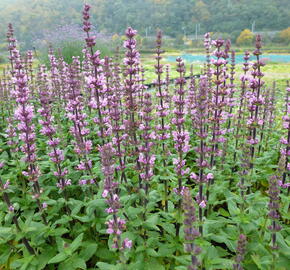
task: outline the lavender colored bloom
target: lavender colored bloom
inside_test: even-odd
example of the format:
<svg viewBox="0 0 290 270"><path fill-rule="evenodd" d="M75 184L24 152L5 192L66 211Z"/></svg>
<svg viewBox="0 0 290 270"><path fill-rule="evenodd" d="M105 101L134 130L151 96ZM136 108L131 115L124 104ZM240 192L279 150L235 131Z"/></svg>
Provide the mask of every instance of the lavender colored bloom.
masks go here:
<svg viewBox="0 0 290 270"><path fill-rule="evenodd" d="M185 116L186 112L186 101L184 96L185 94L184 85L187 83L184 77L185 69L184 63L181 58L177 58L177 72L179 72L179 78L177 78L175 82L176 86L176 95L173 96L173 100L175 104L175 108L173 112L176 116L172 119L172 123L176 126L176 130L172 132L173 139L175 143L174 146L177 152L178 158L173 160L178 178L178 188L180 193L182 185L182 177L189 172L189 169L184 169L186 161L183 156L189 151L189 132L184 129Z"/></svg>
<svg viewBox="0 0 290 270"><path fill-rule="evenodd" d="M6 34L8 45L9 57L11 68L11 76L14 77L16 71L15 70L14 64L15 57L13 55L13 51L16 50L16 46L17 42L15 38L14 37L14 31L13 27L11 23L10 24L9 22L8 27L7 36Z"/></svg>
<svg viewBox="0 0 290 270"><path fill-rule="evenodd" d="M8 179L3 186L3 188L4 190L9 188L10 182Z"/></svg>
<svg viewBox="0 0 290 270"><path fill-rule="evenodd" d="M86 138L90 132L87 120L86 121L87 116L84 110L83 100L81 95L80 88L80 82L78 78L78 72L77 68L78 60L74 58L74 65L70 68L68 84L69 84L68 102L66 107L67 113L67 117L71 120L73 124L70 130L71 133L74 137L74 149L75 153L79 156L79 164L77 165L77 169L85 172L93 178L92 166L92 162L89 158L89 155L92 149L92 141Z"/></svg>
<svg viewBox="0 0 290 270"><path fill-rule="evenodd" d="M197 246L194 244L194 240L200 236L200 234L196 228L195 228L194 224L196 221L196 216L195 212L196 212L194 205L194 202L188 188L185 188L184 193L183 191L182 205L184 213L184 234L185 242L184 246L185 252L190 253L191 255L191 265L187 268L193 270L198 269L199 264L200 264L197 258L197 255L201 252L201 248Z"/></svg>
<svg viewBox="0 0 290 270"><path fill-rule="evenodd" d="M278 177L275 175L270 177L269 184L269 190L268 192L270 200L268 205L269 211L268 215L271 220L271 224L268 228L272 233L272 244L271 248L274 249L278 249L278 246L276 240L276 232L280 231L281 227L278 223L278 221L280 217L278 210L279 210L279 206L280 196L279 197L280 191L278 183Z"/></svg>
<svg viewBox="0 0 290 270"><path fill-rule="evenodd" d="M24 160L27 166L26 172L24 170L24 175L28 177L29 181L33 183L33 198L38 200L42 191L39 185L38 180L40 173L36 163L35 125L33 124L34 112L33 106L30 103L30 91L28 87L28 80L26 75L23 69L23 64L21 63L20 54L17 49L13 49L12 54L12 60L15 70L13 79L15 83L15 88L14 95L16 100L17 106L15 110L14 116L18 123L17 127L19 134L19 138L23 143L21 147L21 151L25 154Z"/></svg>
<svg viewBox="0 0 290 270"><path fill-rule="evenodd" d="M283 156L285 156L285 164L282 179L282 185L286 185L290 183L286 183L287 175L289 179L290 169L290 158L289 160L290 154L290 101L289 96L290 88L289 86L286 90L286 101L285 99L286 106L286 110L285 114L282 118L283 122L283 130L284 128L285 132L287 135L282 137L280 140L282 146L280 151Z"/></svg>
<svg viewBox="0 0 290 270"><path fill-rule="evenodd" d="M212 144L211 149L210 167L212 168L215 165L217 156L221 156L222 152L222 149L219 149L219 142L225 142L225 137L223 136L225 133L221 126L227 119L227 115L224 110L225 110L225 105L227 105L225 97L227 93L227 88L226 81L228 77L227 70L227 58L229 57L228 53L230 48L230 42L219 39L212 41L212 45L215 47L215 51L213 53L214 58L211 60L212 64L215 68L213 72L214 78L212 80L215 86L212 91L212 112L211 123L212 121L211 130L212 135L211 144ZM222 51L222 47L225 43L225 49Z"/></svg>
<svg viewBox="0 0 290 270"><path fill-rule="evenodd" d="M102 99L101 92L103 91L104 83L104 76L102 73L102 66L104 61L100 59L100 52L98 51L94 52L93 49L96 43L96 36L90 36L91 25L90 21L90 17L89 13L90 7L87 3L86 5L85 3L83 11L83 29L86 33L86 37L85 39L89 52L86 56L89 56L91 63L93 67L93 76L89 77L89 83L88 81L89 86L93 92L94 100L90 100L90 106L94 107L97 111L97 116L94 120L98 125L100 129L99 135L102 140L102 144L104 144L104 140L106 135L104 129L106 122L104 122L102 108L106 106L105 101L106 103L106 97Z"/></svg>
<svg viewBox="0 0 290 270"><path fill-rule="evenodd" d="M163 50L161 49L162 41L162 32L158 30L157 34L156 45L156 56L155 58L157 62L155 66L155 72L157 76L157 78L154 82L155 85L158 91L156 94L159 100L158 104L156 106L157 113L158 119L158 123L156 127L157 131L157 137L160 141L162 144L162 148L165 153L165 145L164 141L169 138L169 126L165 124L165 119L166 117L169 113L169 105L167 101L167 97L168 93L163 87L166 83L166 81L162 79L163 70L163 66L161 63Z"/></svg>
<svg viewBox="0 0 290 270"><path fill-rule="evenodd" d="M123 61L124 65L124 73L123 71L124 79L123 83L124 91L123 97L124 99L124 114L128 117L125 117L124 121L124 125L128 135L127 139L126 144L127 155L132 157L136 162L137 170L140 170L141 166L138 156L139 156L139 152L138 148L139 142L137 133L138 125L138 117L137 113L139 109L139 105L138 98L139 96L139 100L143 97L142 93L144 90L144 86L140 84L141 80L139 72L141 71L139 64L140 64L139 53L137 49L137 42L135 38L137 31L129 27L126 31L127 40L125 40L123 45L126 50L125 57ZM139 175L139 187L142 188L142 180Z"/></svg>
<svg viewBox="0 0 290 270"><path fill-rule="evenodd" d="M125 228L125 224L126 224L125 220L119 218L115 219L117 220L111 219L108 221L106 223L108 227L107 232L109 234L121 235L123 231Z"/></svg>
<svg viewBox="0 0 290 270"><path fill-rule="evenodd" d="M121 172L121 182L122 180L126 181L126 177L124 171L125 167L126 169L125 162L125 156L124 141L126 141L127 137L128 137L125 131L125 127L123 123L123 111L120 104L122 102L120 93L118 93L119 89L115 88L115 87L111 90L113 90L114 94L112 94L110 102L110 108L109 112L110 120L110 125L112 129L112 141L114 146L116 150L116 156L118 159L119 163L116 169ZM118 76L118 72L116 69L113 77ZM116 85L116 82L113 84Z"/></svg>
<svg viewBox="0 0 290 270"><path fill-rule="evenodd" d="M131 248L132 244L127 238L122 242L120 237L125 228L126 221L117 216L118 212L121 207L119 197L117 193L118 183L114 182L115 160L115 152L111 142L99 147L100 155L101 157L102 171L104 175L104 190L102 196L107 199L106 202L108 207L105 211L109 214L113 214L113 218L109 219L106 223L107 227L107 233L114 235L113 243L112 247L121 250L127 248Z"/></svg>
<svg viewBox="0 0 290 270"><path fill-rule="evenodd" d="M241 85L241 90L239 98L240 101L239 106L236 117L237 122L236 126L235 139L235 148L238 148L239 142L240 133L240 129L241 129L244 116L243 112L244 110L245 103L246 97L247 83L249 79L247 73L249 70L249 63L248 61L250 57L250 53L247 51L246 50L244 57L245 62L243 64L243 70L244 72L240 79L241 79L242 84ZM237 151L235 151L234 154L234 161L236 161L237 153Z"/></svg>
<svg viewBox="0 0 290 270"><path fill-rule="evenodd" d="M209 85L207 77L204 76L199 79L199 86L196 91L194 100L195 104L191 112L193 126L196 130L196 134L198 139L199 145L194 149L197 153L197 158L196 162L198 169L198 175L191 173L190 178L194 180L199 186L199 192L197 196L196 195L196 200L199 206L199 219L201 223L203 214L203 208L205 208L207 203L207 199L204 195L204 183L208 183L214 179L214 174L210 173L206 175L204 171L209 165L208 159L209 157L209 152L212 150L207 146L208 128L208 114L210 106ZM202 234L202 226L200 225L199 229Z"/></svg>
<svg viewBox="0 0 290 270"><path fill-rule="evenodd" d="M231 119L232 119L234 115L233 113L233 109L236 104L235 105L235 100L234 95L237 89L236 90L234 82L235 78L235 51L232 51L231 54L231 64L230 81L228 93L229 97L228 98L228 103L229 109L228 118L227 131L230 132L231 132Z"/></svg>
<svg viewBox="0 0 290 270"><path fill-rule="evenodd" d="M210 33L206 33L204 36L204 46L206 54L206 76L208 77L209 81L212 75L211 65L210 56L211 42Z"/></svg>
<svg viewBox="0 0 290 270"><path fill-rule="evenodd" d="M253 167L253 160L255 152L255 145L259 144L259 139L255 137L257 137L257 133L259 129L259 121L261 120L259 117L259 110L261 106L265 102L263 97L261 95L261 89L264 83L261 78L265 75L261 72L261 68L266 64L260 60L260 55L262 54L261 50L261 36L257 34L256 39L256 50L252 53L256 56L256 60L252 66L252 71L251 73L252 77L249 82L249 87L252 91L248 91L247 95L249 115L248 124L249 134L247 143L251 145L251 167Z"/></svg>
<svg viewBox="0 0 290 270"><path fill-rule="evenodd" d="M152 118L151 113L152 109L152 105L151 96L149 93L145 93L143 103L143 109L141 113L142 117L142 121L139 128L142 132L143 143L139 147L139 156L138 160L140 164L141 173L140 176L143 181L145 181L145 190L147 195L148 189L149 183L148 183L153 175L153 171L155 159L155 155L151 154L153 143L153 139L155 139L155 134L152 130L151 124Z"/></svg>
<svg viewBox="0 0 290 270"><path fill-rule="evenodd" d="M68 170L62 168L61 165L62 161L64 161L64 155L63 151L59 149L60 139L56 137L56 130L53 124L52 107L51 109L52 95L51 90L49 86L48 75L46 72L45 67L42 66L39 71L38 78L40 82L40 87L39 91L40 95L40 102L42 106L38 111L43 118L38 121L42 125L41 132L44 135L48 138L47 144L51 147L52 151L47 154L55 165L56 170L54 174L58 177L58 181L57 185L62 191L66 185L66 181L64 178Z"/></svg>
<svg viewBox="0 0 290 270"><path fill-rule="evenodd" d="M125 89L125 97L126 101L125 104L126 110L125 108L125 113L130 116L128 120L126 120L125 124L128 129L131 142L137 146L138 145L136 133L137 124L136 121L137 102L136 98L139 90L139 84L137 83L138 79L137 77L138 73L138 66L140 62L139 59L139 53L136 48L137 42L134 37L137 33L137 31L129 27L126 31L126 35L128 39L124 43L124 48L128 49L126 50L124 61L125 69L124 73L125 77L124 85Z"/></svg>
<svg viewBox="0 0 290 270"><path fill-rule="evenodd" d="M244 234L240 234L239 237L237 245L237 249L236 251L237 255L235 259L235 263L236 262L233 266L234 270L243 270L242 264L241 264L244 258L246 251L247 238L246 237Z"/></svg>
<svg viewBox="0 0 290 270"><path fill-rule="evenodd" d="M122 248L125 249L131 249L132 247L132 240L130 240L127 238L125 238L122 244Z"/></svg>

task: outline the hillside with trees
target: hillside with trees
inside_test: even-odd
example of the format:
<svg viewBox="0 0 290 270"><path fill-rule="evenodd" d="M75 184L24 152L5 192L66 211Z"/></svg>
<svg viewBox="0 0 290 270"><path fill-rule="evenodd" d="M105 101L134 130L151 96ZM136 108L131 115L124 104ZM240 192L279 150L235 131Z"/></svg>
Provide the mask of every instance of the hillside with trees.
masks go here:
<svg viewBox="0 0 290 270"><path fill-rule="evenodd" d="M248 29L256 31L280 31L289 27L290 15L290 0L265 0L261 1L257 0L87 0L92 5L93 23L97 31L110 34L123 34L125 28L129 25L137 29L142 36L153 35L158 27L162 29L165 34L172 37L176 37L180 35L191 35L202 34L206 32L218 32L231 34L235 41L243 29ZM0 5L1 36L5 36L6 29L5 25L12 21L17 37L30 46L35 39L41 39L46 31L53 30L60 25L77 24L81 25L82 20L79 11L84 1L76 0L1 0Z"/></svg>

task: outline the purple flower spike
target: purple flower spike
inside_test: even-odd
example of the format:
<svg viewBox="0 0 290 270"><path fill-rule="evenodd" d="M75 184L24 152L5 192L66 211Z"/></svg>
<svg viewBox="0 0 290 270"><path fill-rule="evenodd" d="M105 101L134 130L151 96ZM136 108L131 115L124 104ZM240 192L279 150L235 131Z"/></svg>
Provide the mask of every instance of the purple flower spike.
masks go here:
<svg viewBox="0 0 290 270"><path fill-rule="evenodd" d="M233 269L236 270L243 270L242 264L241 264L244 258L246 251L247 238L246 237L244 234L240 234L239 237L237 245L237 247L236 251L237 255L235 259L236 263L236 264L233 265Z"/></svg>
<svg viewBox="0 0 290 270"><path fill-rule="evenodd" d="M195 215L196 210L194 206L194 202L188 188L185 188L182 197L182 205L184 213L184 234L185 242L184 246L185 252L190 253L191 255L191 265L187 268L194 270L194 269L198 269L199 264L200 264L197 258L197 255L201 252L201 248L197 246L194 244L194 240L200 236L200 234L196 228L195 228L194 224L196 221L196 213Z"/></svg>
<svg viewBox="0 0 290 270"><path fill-rule="evenodd" d="M270 200L268 205L269 209L269 211L268 215L271 220L271 224L268 228L272 233L272 244L271 248L274 249L278 249L278 246L276 240L276 232L280 231L282 227L278 224L278 221L280 217L279 212L280 190L278 183L278 177L274 175L275 176L270 177L269 184L269 190L268 192Z"/></svg>
<svg viewBox="0 0 290 270"><path fill-rule="evenodd" d="M110 219L106 222L107 228L107 233L114 235L113 243L112 247L117 249L121 251L126 248L131 248L132 242L128 239L121 244L121 235L125 228L126 221L117 216L118 212L121 207L119 196L117 193L118 187L118 183L114 182L115 160L116 151L113 148L112 143L108 143L99 147L100 154L102 167L102 171L104 176L104 189L102 195L103 198L106 198L106 202L108 206L105 211L114 217Z"/></svg>

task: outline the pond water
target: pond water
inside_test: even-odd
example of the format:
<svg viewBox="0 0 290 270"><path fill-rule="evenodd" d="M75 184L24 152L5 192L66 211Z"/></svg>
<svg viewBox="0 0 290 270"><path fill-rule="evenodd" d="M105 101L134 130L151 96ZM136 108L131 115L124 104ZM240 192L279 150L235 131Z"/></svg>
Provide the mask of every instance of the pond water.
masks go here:
<svg viewBox="0 0 290 270"><path fill-rule="evenodd" d="M261 59L265 59L266 61L275 62L279 62L290 63L290 54L265 54L261 56ZM180 56L181 58L187 62L191 63L192 62L205 62L206 60L205 56L204 55L184 54ZM244 61L243 57L245 56L241 54L237 54L235 58L236 59L236 63L243 63ZM175 62L177 56L169 56L168 55L167 60L171 62ZM250 61L256 60L254 56L251 56Z"/></svg>

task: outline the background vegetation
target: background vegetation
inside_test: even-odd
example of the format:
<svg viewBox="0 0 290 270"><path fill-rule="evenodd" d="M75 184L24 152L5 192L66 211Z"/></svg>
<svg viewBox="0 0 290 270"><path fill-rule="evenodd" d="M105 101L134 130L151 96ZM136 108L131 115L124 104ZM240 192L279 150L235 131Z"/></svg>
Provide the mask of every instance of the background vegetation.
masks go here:
<svg viewBox="0 0 290 270"><path fill-rule="evenodd" d="M116 34L123 35L124 30L128 25L136 28L141 36L146 37L153 36L157 28L162 29L165 35L177 39L176 43L182 43L183 36L194 39L206 32L213 32L224 33L222 37L227 38L231 35L231 39L235 42L242 30L248 29L260 32L267 32L263 36L265 41L289 44L289 34L280 36L280 31L289 28L290 14L290 1L286 0L174 0L90 0L93 15L92 22L97 31L112 35ZM0 19L1 25L7 25L10 21L14 26L16 34L26 47L31 48L35 40L44 39L46 31L54 31L60 25L76 24L81 25L81 15L78 11L82 8L83 0L0 0ZM1 27L0 36L4 41L6 32L6 27ZM150 44L150 40L144 40L144 44Z"/></svg>

